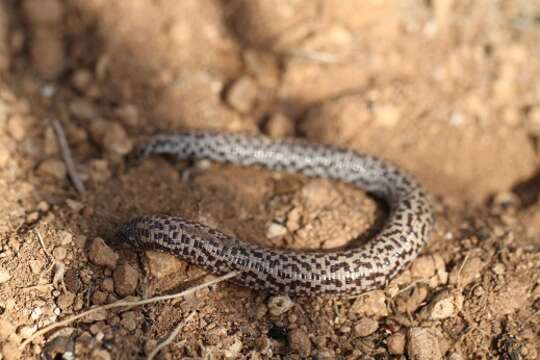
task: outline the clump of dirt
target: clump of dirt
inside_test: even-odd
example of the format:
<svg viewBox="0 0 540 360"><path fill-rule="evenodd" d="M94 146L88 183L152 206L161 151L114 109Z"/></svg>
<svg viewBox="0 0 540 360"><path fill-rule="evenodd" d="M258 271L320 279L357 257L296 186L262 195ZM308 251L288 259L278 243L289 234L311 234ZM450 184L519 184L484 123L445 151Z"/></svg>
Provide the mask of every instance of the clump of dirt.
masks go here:
<svg viewBox="0 0 540 360"><path fill-rule="evenodd" d="M181 323L183 331L159 353L162 358L356 358L466 359L470 358L537 359L540 353L540 225L538 140L540 136L540 15L534 1L500 3L455 1L403 2L221 0L153 1L8 0L0 3L0 315L0 359L51 358L74 352L78 358L125 359L146 357ZM107 242L120 224L137 215L160 213L181 215L262 246L301 249L328 249L350 246L358 236L368 237L386 217L384 206L359 190L330 181L205 162L187 163L153 158L134 164L127 160L136 143L157 132L173 132L183 129L208 129L283 137L295 136L372 153L404 167L426 186L431 196L437 223L434 235L419 259L384 288L352 298L321 297L301 298L267 294L227 284L199 291L180 300L96 313L35 339L23 349L19 346L40 328L96 305L109 304L121 298L146 298L188 287L211 277L207 272L166 254L111 248ZM85 192L75 189L53 125L60 122Z"/></svg>

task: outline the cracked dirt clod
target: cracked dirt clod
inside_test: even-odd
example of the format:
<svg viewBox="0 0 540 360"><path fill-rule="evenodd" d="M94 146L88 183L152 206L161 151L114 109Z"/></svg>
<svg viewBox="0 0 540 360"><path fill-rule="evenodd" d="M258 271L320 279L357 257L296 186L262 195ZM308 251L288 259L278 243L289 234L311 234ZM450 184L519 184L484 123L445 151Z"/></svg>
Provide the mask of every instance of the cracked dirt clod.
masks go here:
<svg viewBox="0 0 540 360"><path fill-rule="evenodd" d="M94 264L101 266L105 266L111 269L114 269L119 258L119 256L113 249L108 246L102 238L96 237L92 241L88 247L87 251L88 257Z"/></svg>
<svg viewBox="0 0 540 360"><path fill-rule="evenodd" d="M227 92L226 96L226 100L230 106L236 110L241 113L246 113L250 111L253 107L255 103L257 96L257 87L255 83L251 78L247 77L243 77L238 79L232 84Z"/></svg>
<svg viewBox="0 0 540 360"><path fill-rule="evenodd" d="M379 325L377 321L371 318L369 318L365 317L360 319L357 324L354 328L355 333L359 336L362 337L368 336L372 334L377 330Z"/></svg>
<svg viewBox="0 0 540 360"><path fill-rule="evenodd" d="M114 288L117 294L123 297L130 295L134 292L137 286L139 279L140 275L137 270L127 263L120 263L116 268L113 273L114 284Z"/></svg>
<svg viewBox="0 0 540 360"><path fill-rule="evenodd" d="M421 312L421 316L424 316L431 320L440 320L456 316L462 310L464 298L459 292L455 291L443 290L437 294Z"/></svg>
<svg viewBox="0 0 540 360"><path fill-rule="evenodd" d="M280 296L272 296L268 301L268 308L270 313L274 316L279 316L290 310L294 305L294 303L289 296L282 295Z"/></svg>
<svg viewBox="0 0 540 360"><path fill-rule="evenodd" d="M416 360L435 360L442 359L442 355L437 338L430 329L415 327L409 330L408 339L408 346L407 344L409 359Z"/></svg>
<svg viewBox="0 0 540 360"><path fill-rule="evenodd" d="M178 273L182 273L186 266L186 264L173 255L152 251L146 251L145 255L148 260L148 266L150 274L157 279L162 279L170 275Z"/></svg>
<svg viewBox="0 0 540 360"><path fill-rule="evenodd" d="M39 166L37 170L38 174L51 177L58 180L62 180L65 179L67 172L66 167L63 161L56 159L49 159L42 162Z"/></svg>

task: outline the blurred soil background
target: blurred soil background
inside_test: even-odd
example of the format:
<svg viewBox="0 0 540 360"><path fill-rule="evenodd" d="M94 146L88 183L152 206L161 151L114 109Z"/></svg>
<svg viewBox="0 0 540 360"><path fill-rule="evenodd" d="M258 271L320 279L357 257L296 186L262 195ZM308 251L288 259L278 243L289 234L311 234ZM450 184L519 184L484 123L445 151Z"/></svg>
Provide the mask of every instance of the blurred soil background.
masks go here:
<svg viewBox="0 0 540 360"><path fill-rule="evenodd" d="M159 353L161 359L493 359L537 359L540 355L540 158L540 3L535 0L328 1L316 0L114 0L5 0L0 3L0 359L58 359L71 352L81 359L143 359L182 321L184 327L174 342ZM107 304L124 297L141 298L174 292L213 276L167 254L111 249L104 241L120 224L137 215L158 213L183 215L260 245L301 249L340 247L371 228L382 215L381 207L363 192L330 181L204 162L180 163L157 157L129 166L125 158L136 144L154 133L201 129L303 138L375 154L407 169L430 191L437 221L436 231L420 259L385 288L352 298L292 298L266 294L224 283L180 300L100 313L56 330L20 349L20 344L39 328L95 305ZM86 192L78 193L69 180L52 122L61 123Z"/></svg>

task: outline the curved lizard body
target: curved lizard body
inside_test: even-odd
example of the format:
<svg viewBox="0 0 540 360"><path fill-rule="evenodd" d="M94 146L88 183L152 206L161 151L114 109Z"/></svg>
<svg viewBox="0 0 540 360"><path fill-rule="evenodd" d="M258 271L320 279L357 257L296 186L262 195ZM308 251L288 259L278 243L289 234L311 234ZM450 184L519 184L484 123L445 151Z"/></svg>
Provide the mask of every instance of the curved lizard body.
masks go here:
<svg viewBox="0 0 540 360"><path fill-rule="evenodd" d="M430 208L423 190L414 180L398 168L372 156L332 146L308 143L294 140L273 140L263 137L203 132L187 132L173 135L159 135L152 138L138 149L139 159L154 154L173 154L183 159L192 158L204 158L219 162L228 162L243 166L261 166L274 171L283 171L332 179L352 184L385 200L389 206L389 217L379 233L373 238L356 248L337 251L292 251L264 248L238 240L210 227L180 217L156 215L136 218L120 227L118 238L137 248L164 250L219 275L236 270L241 274L231 280L249 288L266 290L271 292L306 295L319 294L355 294L381 287L414 259L419 253L430 236L433 220Z"/></svg>

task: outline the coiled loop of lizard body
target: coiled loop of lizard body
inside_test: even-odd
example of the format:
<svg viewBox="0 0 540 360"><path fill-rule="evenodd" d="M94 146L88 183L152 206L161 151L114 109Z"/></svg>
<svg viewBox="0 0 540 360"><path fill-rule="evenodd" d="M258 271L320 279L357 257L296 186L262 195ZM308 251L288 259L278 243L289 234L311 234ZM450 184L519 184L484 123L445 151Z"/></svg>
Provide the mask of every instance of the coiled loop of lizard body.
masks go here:
<svg viewBox="0 0 540 360"><path fill-rule="evenodd" d="M155 249L168 252L219 275L234 271L241 273L232 281L247 287L271 292L303 295L322 294L356 294L384 286L389 280L415 259L430 236L433 223L431 211L424 192L415 181L401 170L373 156L332 146L308 143L295 140L272 140L268 138L206 132L188 132L172 135L157 135L138 148L138 159L155 154L172 154L182 159L203 158L245 166L261 166L274 171L283 171L332 179L352 184L385 200L389 206L389 216L381 230L375 237L355 248L330 252L326 251L307 251L303 252L264 248L238 240L210 227L180 217L159 215L139 217L121 226L116 240L140 249Z"/></svg>

